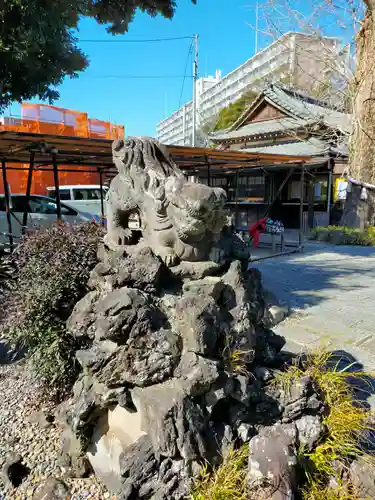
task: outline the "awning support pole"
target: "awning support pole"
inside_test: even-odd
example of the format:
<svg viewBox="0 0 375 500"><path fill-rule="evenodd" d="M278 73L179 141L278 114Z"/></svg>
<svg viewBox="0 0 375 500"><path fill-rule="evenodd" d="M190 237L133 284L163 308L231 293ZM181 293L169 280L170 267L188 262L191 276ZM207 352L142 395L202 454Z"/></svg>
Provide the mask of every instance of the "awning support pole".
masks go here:
<svg viewBox="0 0 375 500"><path fill-rule="evenodd" d="M22 234L24 235L26 231L28 216L28 210L29 202L31 191L33 174L34 168L35 156L35 152L31 152L30 155L30 160L28 174L26 193L25 207L25 211L23 215L22 228Z"/></svg>
<svg viewBox="0 0 375 500"><path fill-rule="evenodd" d="M274 198L270 204L268 206L263 216L263 218L268 216L274 204L277 200L281 194L284 187L294 171L294 167L290 169L290 170L284 179L279 188Z"/></svg>
<svg viewBox="0 0 375 500"><path fill-rule="evenodd" d="M314 227L314 210L315 192L315 188L314 177L308 179L308 228L310 232Z"/></svg>
<svg viewBox="0 0 375 500"><path fill-rule="evenodd" d="M12 231L12 225L10 209L10 201L9 186L7 180L6 166L6 162L3 158L2 163L2 173L4 188L4 193L6 213L8 230L9 243L11 252L13 251L14 245Z"/></svg>
<svg viewBox="0 0 375 500"><path fill-rule="evenodd" d="M58 167L56 155L54 153L52 156L53 169L54 177L54 183L56 200L57 212L57 219L61 221L61 203L59 187L58 171Z"/></svg>
<svg viewBox="0 0 375 500"><path fill-rule="evenodd" d="M328 224L330 224L330 213L331 209L332 189L332 177L334 166L334 159L330 157L329 164L328 182L327 197L327 212L329 216Z"/></svg>
<svg viewBox="0 0 375 500"><path fill-rule="evenodd" d="M235 176L235 190L234 194L235 198L235 222L234 226L235 228L237 227L238 219L238 188L239 178L238 171L237 169Z"/></svg>
<svg viewBox="0 0 375 500"><path fill-rule="evenodd" d="M103 180L103 172L100 168L99 171L100 188L101 206L101 213L102 225L104 225L104 217L105 219L104 210L104 199Z"/></svg>
<svg viewBox="0 0 375 500"><path fill-rule="evenodd" d="M300 218L299 239L299 248L302 249L303 247L303 213L304 193L304 174L305 170L304 168L304 164L302 164L301 173L301 177L300 184L301 182L300 193Z"/></svg>
<svg viewBox="0 0 375 500"><path fill-rule="evenodd" d="M211 169L210 162L207 156L205 156L206 163L207 167L207 185L210 186L211 186Z"/></svg>

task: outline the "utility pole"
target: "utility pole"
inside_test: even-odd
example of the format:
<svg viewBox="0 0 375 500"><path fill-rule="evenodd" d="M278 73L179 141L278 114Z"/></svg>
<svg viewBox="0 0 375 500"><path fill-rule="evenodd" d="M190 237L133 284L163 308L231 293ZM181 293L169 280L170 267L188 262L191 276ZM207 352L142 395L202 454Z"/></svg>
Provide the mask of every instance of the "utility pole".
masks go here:
<svg viewBox="0 0 375 500"><path fill-rule="evenodd" d="M168 114L168 99L167 92L165 92L165 101L164 105L165 109L165 118L167 118Z"/></svg>
<svg viewBox="0 0 375 500"><path fill-rule="evenodd" d="M199 37L197 33L195 36L194 34L195 46L195 55L193 65L193 99L192 122L192 146L195 147L196 145L196 126L197 104L197 90L198 66L198 39Z"/></svg>
<svg viewBox="0 0 375 500"><path fill-rule="evenodd" d="M257 54L259 49L258 37L259 21L259 4L257 1L256 6L256 11L255 30L255 54Z"/></svg>

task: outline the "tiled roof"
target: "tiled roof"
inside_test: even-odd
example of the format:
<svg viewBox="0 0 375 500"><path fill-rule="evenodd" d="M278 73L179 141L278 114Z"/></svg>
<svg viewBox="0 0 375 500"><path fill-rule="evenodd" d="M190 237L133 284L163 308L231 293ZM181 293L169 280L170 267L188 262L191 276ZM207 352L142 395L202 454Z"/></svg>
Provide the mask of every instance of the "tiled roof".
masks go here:
<svg viewBox="0 0 375 500"><path fill-rule="evenodd" d="M307 125L306 120L297 119L288 117L271 120L251 123L240 128L238 130L217 132L217 133L211 135L212 140L229 139L239 138L253 136L282 132L289 130L301 129Z"/></svg>
<svg viewBox="0 0 375 500"><path fill-rule="evenodd" d="M296 91L282 87L279 85L273 84L266 88L260 95L231 127L229 130L215 133L211 135L212 140L222 140L246 137L254 137L259 135L272 134L289 130L294 130L316 124L320 124L345 134L349 133L351 128L351 115L334 109L323 102L305 95ZM265 101L281 110L289 116L285 118L281 118L253 123L243 126L242 125L262 101Z"/></svg>
<svg viewBox="0 0 375 500"><path fill-rule="evenodd" d="M248 147L240 151L263 153L266 154L283 154L297 156L311 156L313 157L326 156L330 153L336 154L342 156L348 156L348 148L346 143L341 143L336 146L331 146L323 140L316 138L310 138L309 140L303 141L298 141L283 143L268 146Z"/></svg>
<svg viewBox="0 0 375 500"><path fill-rule="evenodd" d="M264 94L268 102L273 103L296 117L307 120L319 119L320 121L333 128L339 129L345 132L350 132L351 122L351 115L335 109L323 102L293 90L282 87L278 85L271 85L265 89Z"/></svg>

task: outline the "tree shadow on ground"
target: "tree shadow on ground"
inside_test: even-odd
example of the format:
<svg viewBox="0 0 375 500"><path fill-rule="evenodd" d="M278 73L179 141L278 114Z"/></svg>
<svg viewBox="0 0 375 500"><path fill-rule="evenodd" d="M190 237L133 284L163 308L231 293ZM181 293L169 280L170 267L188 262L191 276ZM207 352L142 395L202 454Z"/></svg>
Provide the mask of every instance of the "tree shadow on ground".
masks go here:
<svg viewBox="0 0 375 500"><path fill-rule="evenodd" d="M316 252L333 252L353 257L375 257L375 246L346 245L334 245L326 243L321 243L312 241L308 241L305 245L304 253L313 251Z"/></svg>
<svg viewBox="0 0 375 500"><path fill-rule="evenodd" d="M375 381L374 374L365 371L363 364L356 359L353 355L343 350L339 350L331 352L331 357L328 364L332 369L344 371L347 373L353 373L354 376L347 378L352 390L355 402L371 412L375 411ZM368 453L375 454L375 426L374 429L368 429L364 431L361 436L360 443L362 449ZM370 428L374 425L370 422ZM361 375L355 375L359 373Z"/></svg>
<svg viewBox="0 0 375 500"><path fill-rule="evenodd" d="M348 381L353 391L355 400L356 401L370 410L374 407L372 400L375 395L375 379L371 373L365 371L363 364L350 353L344 350L335 350L331 352L327 365L330 369L341 372L350 373L354 373L353 377L348 377ZM360 376L354 375L359 373L364 374Z"/></svg>
<svg viewBox="0 0 375 500"><path fill-rule="evenodd" d="M375 257L375 249L366 247L341 247L324 246L324 247L286 256L272 258L267 260L250 263L248 268L256 268L260 270L265 288L270 291L281 301L287 302L292 309L304 309L308 307L319 305L323 301L337 297L340 293L355 291L367 295L366 290L374 290L374 300L375 298L375 268L374 261L371 257ZM369 257L368 264L363 257Z"/></svg>

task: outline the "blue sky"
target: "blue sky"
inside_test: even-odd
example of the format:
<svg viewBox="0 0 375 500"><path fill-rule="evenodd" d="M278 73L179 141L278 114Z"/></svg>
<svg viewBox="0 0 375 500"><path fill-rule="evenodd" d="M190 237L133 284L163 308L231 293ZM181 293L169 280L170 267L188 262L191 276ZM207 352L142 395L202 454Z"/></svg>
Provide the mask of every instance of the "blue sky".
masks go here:
<svg viewBox="0 0 375 500"><path fill-rule="evenodd" d="M126 125L126 135L155 135L156 123L165 117L165 111L170 113L178 108L183 80L167 78L159 79L140 79L108 78L108 76L183 76L184 74L190 40L154 43L79 43L90 59L90 66L78 79L68 80L59 88L60 100L55 102L56 106L87 112L90 117ZM249 24L253 24L255 17L254 0L198 0L195 6L188 0L177 0L176 16L170 21L161 17L151 18L145 14L138 13L127 34L114 39L144 39L189 36L199 33L199 51L200 55L199 76L215 73L216 69L221 69L224 75L253 55L255 35ZM85 19L81 22L79 36L81 40L89 39L114 40L113 36L106 33L105 27L97 25L94 21ZM190 78L185 81L182 103L190 99L192 94L192 82ZM19 114L19 106L12 105L12 114ZM192 75L192 63L190 58L187 74Z"/></svg>
<svg viewBox="0 0 375 500"><path fill-rule="evenodd" d="M81 22L79 34L80 45L89 58L90 66L78 79L68 80L59 88L60 98L54 105L89 113L90 117L125 125L126 135L155 135L156 123L178 108L183 78L168 78L168 76L180 77L184 75L190 40L183 40L155 43L119 43L112 40L148 39L190 36L199 33L199 76L214 75L217 69L222 69L223 76L252 56L255 48L255 33L251 26L255 25L255 0L197 0L197 5L193 5L189 0L177 0L177 10L174 18L170 21L161 17L153 18L139 12L126 35L114 37L106 33L105 27L97 25L95 21L86 19ZM186 78L182 97L182 104L192 97L192 79ZM161 76L166 78L154 79L126 79L125 76ZM259 38L260 49L270 42L262 34ZM13 105L11 111L15 116L20 113L19 106ZM187 74L192 75L192 61L190 56ZM84 42L92 39L105 41L96 43Z"/></svg>

